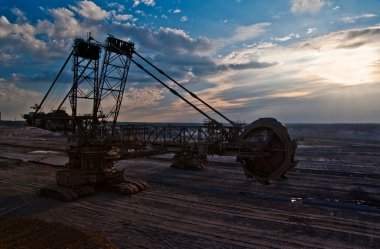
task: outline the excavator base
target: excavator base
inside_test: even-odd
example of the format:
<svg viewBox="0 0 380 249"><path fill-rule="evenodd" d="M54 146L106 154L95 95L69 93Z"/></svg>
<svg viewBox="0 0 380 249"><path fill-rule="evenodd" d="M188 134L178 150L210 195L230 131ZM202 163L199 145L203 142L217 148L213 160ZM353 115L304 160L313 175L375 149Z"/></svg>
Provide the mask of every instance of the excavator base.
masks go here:
<svg viewBox="0 0 380 249"><path fill-rule="evenodd" d="M57 172L56 177L57 185L45 187L36 192L41 196L66 201L73 201L83 197L91 196L97 191L109 191L127 195L134 195L145 190L150 186L144 181L125 178L125 170L117 170L114 166L114 162L117 158L117 154L114 149L106 145L97 144L93 145L71 146L67 152L69 156L69 163L66 164L65 168Z"/></svg>
<svg viewBox="0 0 380 249"><path fill-rule="evenodd" d="M89 185L87 186L81 186L76 188L72 188L56 185L58 186L50 186L44 187L37 191L37 194L44 197L55 199L68 202L76 200L80 198L90 196L94 194L96 192L94 187Z"/></svg>
<svg viewBox="0 0 380 249"><path fill-rule="evenodd" d="M87 185L76 187L59 186L59 185L54 186L50 186L44 187L38 190L37 193L40 196L68 202L77 200L81 198L93 195L98 191L108 191L131 196L132 195L137 194L148 189L150 184L142 180L134 180L126 179L124 182L100 184L95 186L91 185Z"/></svg>
<svg viewBox="0 0 380 249"><path fill-rule="evenodd" d="M146 182L142 180L132 180L126 179L125 182L120 183L110 184L101 185L100 188L103 190L128 195L132 195L137 194L149 188L149 184Z"/></svg>
<svg viewBox="0 0 380 249"><path fill-rule="evenodd" d="M207 163L207 157L205 156L203 157L195 154L189 151L181 151L176 153L172 159L172 163L170 167L175 168L184 169L201 170L205 170Z"/></svg>

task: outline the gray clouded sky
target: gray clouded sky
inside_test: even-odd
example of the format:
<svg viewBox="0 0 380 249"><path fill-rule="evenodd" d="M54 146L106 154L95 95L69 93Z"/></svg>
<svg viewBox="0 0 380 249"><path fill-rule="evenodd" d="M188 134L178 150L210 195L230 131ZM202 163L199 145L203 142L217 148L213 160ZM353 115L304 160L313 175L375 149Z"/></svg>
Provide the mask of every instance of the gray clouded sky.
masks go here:
<svg viewBox="0 0 380 249"><path fill-rule="evenodd" d="M3 0L0 9L0 109L3 119L20 119L20 114L28 112L33 104L39 103L70 51L74 38L84 37L90 31L97 40L103 40L109 34L135 42L138 51L232 119L249 122L263 116L273 116L285 122L380 122L380 42L380 2L373 0L358 1L352 0L285 0L263 1L234 0L186 1L143 0L97 1L19 1ZM119 118L122 121L202 121L203 117L195 112L136 68L132 68Z"/></svg>

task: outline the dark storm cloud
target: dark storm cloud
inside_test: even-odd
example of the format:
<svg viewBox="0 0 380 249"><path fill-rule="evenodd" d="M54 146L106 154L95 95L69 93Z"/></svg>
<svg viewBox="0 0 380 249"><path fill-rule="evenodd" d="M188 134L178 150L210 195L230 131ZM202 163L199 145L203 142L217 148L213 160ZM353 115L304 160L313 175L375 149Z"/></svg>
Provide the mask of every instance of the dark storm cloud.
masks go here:
<svg viewBox="0 0 380 249"><path fill-rule="evenodd" d="M0 63L4 64L10 61L17 63L30 63L30 67L38 70L51 69L51 65L61 65L71 50L72 41L77 37L85 37L87 32L91 32L93 37L98 41L102 41L106 38L107 34L111 34L118 38L134 42L137 51L142 55L150 60L178 81L195 82L202 78L229 70L239 70L270 67L276 65L276 63L259 62L255 61L241 64L234 64L220 65L211 59L211 55L217 48L216 42L205 38L192 38L184 30L162 27L155 29L144 26L137 26L130 20L123 22L117 19L112 11L106 12L91 2L85 3L90 5L91 9L83 8L83 2L78 2L77 5L45 10L45 12L50 18L38 20L37 23L31 23L20 10L17 15L22 17L22 21L13 23L2 15L0 22ZM128 80L132 82L151 83L152 79L139 70L132 67ZM25 82L37 80L34 75L24 77ZM60 67L56 67L53 73L58 71ZM50 81L53 77L44 78ZM192 75L189 80L189 71ZM11 57L13 60L6 59Z"/></svg>
<svg viewBox="0 0 380 249"><path fill-rule="evenodd" d="M276 62L269 63L265 62L252 61L247 63L235 64L218 64L208 56L197 55L189 53L190 54L183 54L181 53L176 55L174 51L173 53L165 54L161 53L155 56L147 56L146 59L154 62L156 66L157 66L166 72L170 75L174 77L182 77L184 73L188 72L190 69L192 73L198 77L204 77L213 75L224 72L227 70L235 70L254 69L258 69L270 67L277 65Z"/></svg>
<svg viewBox="0 0 380 249"><path fill-rule="evenodd" d="M163 68L175 74L176 77L181 78L189 71L188 66L194 66L193 73L201 75L205 75L206 71L214 72L215 64L206 56L199 55L209 53L213 46L212 42L208 39L202 38L193 39L181 30L161 27L160 29L153 30L144 26L138 26L128 23L117 23L110 19L106 18L99 20L84 18L87 15L79 15L66 8L49 9L47 13L52 17L52 21L47 19L41 20L34 24L23 18L23 22L10 22L5 16L1 16L0 23L0 64L5 65L14 64L18 63L23 64L31 63L30 67L36 67L40 66L51 69L51 64L60 64L70 52L73 39L79 36L86 36L87 31L91 31L96 40L102 41L109 33L121 39L129 39L136 44L138 51L143 55L157 55L157 62L155 57L152 58L152 62L161 64ZM149 82L149 78L142 75L131 74L130 79L142 82ZM34 80L34 76L29 76L30 80Z"/></svg>
<svg viewBox="0 0 380 249"><path fill-rule="evenodd" d="M203 77L207 75L212 75L218 72L218 68L216 64L210 57L206 56L197 55L189 53L190 54L181 54L169 53L167 54L160 54L156 56L148 58L151 60L159 67L166 72L174 77L182 77L184 73L188 72L190 70L198 77Z"/></svg>
<svg viewBox="0 0 380 249"><path fill-rule="evenodd" d="M229 64L221 65L220 68L223 69L244 70L247 69L259 69L263 68L272 67L278 64L277 62L269 62L271 63L265 62L251 61L247 63L235 64Z"/></svg>
<svg viewBox="0 0 380 249"><path fill-rule="evenodd" d="M137 51L146 51L152 53L162 53L183 54L198 53L196 54L207 53L213 49L214 44L211 40L204 38L198 38L194 39L187 35L184 31L176 29L160 27L157 31L143 26L138 26L130 24L108 24L107 28L116 36L122 39L129 39L136 44Z"/></svg>

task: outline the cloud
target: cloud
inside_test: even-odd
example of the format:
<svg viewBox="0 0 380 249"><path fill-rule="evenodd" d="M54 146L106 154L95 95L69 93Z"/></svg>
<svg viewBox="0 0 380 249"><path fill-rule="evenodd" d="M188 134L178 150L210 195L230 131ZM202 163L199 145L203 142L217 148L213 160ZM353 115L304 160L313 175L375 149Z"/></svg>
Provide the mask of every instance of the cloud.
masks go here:
<svg viewBox="0 0 380 249"><path fill-rule="evenodd" d="M38 22L46 26L51 26L48 28L50 36L57 36L61 38L71 38L81 35L82 31L86 28L76 19L74 13L68 9L64 8L56 8L48 10L54 19L53 23L46 21L47 20ZM39 32L43 33L44 31L41 27Z"/></svg>
<svg viewBox="0 0 380 249"><path fill-rule="evenodd" d="M104 19L90 19L81 12L80 1L74 9L62 7L44 10L48 16L33 23L21 11L12 11L25 18L12 18L0 17L0 64L9 63L9 59L28 62L29 66L38 70L46 69L55 74L52 61L59 59L60 64L71 49L73 39L91 31L96 39L102 41L108 33L117 35L122 39L129 39L135 43L137 51L180 82L187 84L209 103L225 112L231 119L242 118L250 121L261 116L275 115L285 121L292 120L316 121L325 113L333 122L338 110L329 109L325 103L340 101L338 92L345 88L345 97L350 98L349 92L364 89L359 93L353 92L352 96L364 98L357 106L364 107L366 103L374 113L378 114L372 104L376 100L374 93L379 93L379 89L371 86L377 84L380 76L379 47L380 28L376 27L348 30L311 38L307 36L301 40L295 40L297 33L265 40L264 35L271 25L270 23L258 23L246 26L238 26L229 39L219 40L191 36L185 30L167 27L152 28L147 26L139 26L133 22L133 16L117 12L118 6L110 6ZM125 119L143 120L202 121L203 117L190 109L166 90L132 65L128 79L130 85L124 97L122 113ZM13 99L13 112L25 112L30 105L41 100L40 92L33 98L33 92L22 88L28 82L38 82L48 85L47 78L40 75L24 75L16 74L6 79L2 79L2 93L20 92L19 96L30 96L31 101L26 104ZM215 54L226 52L225 47L237 42L246 42L243 47L234 47L234 51L218 58L214 58ZM341 121L348 117L337 113ZM315 28L308 28L306 33L313 33ZM284 42L295 39L291 46ZM344 108L344 103L340 102L335 105ZM366 109L363 115L369 120ZM0 99L0 107L5 106ZM29 61L39 59L37 63ZM253 43L257 38L262 39ZM309 11L302 13L313 13ZM29 97L19 97L25 99Z"/></svg>
<svg viewBox="0 0 380 249"><path fill-rule="evenodd" d="M243 70L227 70L223 73L210 76L206 79L214 86L196 93L220 108L227 116L232 118L242 116L248 121L264 116L275 116L283 121L322 122L354 122L357 116L346 111L350 101L355 101L354 109L358 112L362 122L373 122L380 119L374 117L374 113L380 114L379 110L375 108L376 99L374 95L379 94L380 60L378 56L380 50L380 46L377 42L380 37L380 26L336 32L302 41L288 46L262 46L258 43L241 49L221 58L219 62L224 65L230 64L253 65L261 61L274 63L268 67L248 67Z"/></svg>
<svg viewBox="0 0 380 249"><path fill-rule="evenodd" d="M39 19L36 23L26 22L11 22L4 16L0 16L0 62L2 66L9 64L10 58L13 64L15 59L22 59L38 72L48 68L54 75L60 68L51 68L61 64L69 52L74 38L82 36L91 31L97 40L103 40L107 33L116 34L126 34L118 37L125 40L130 39L135 42L137 50L143 55L151 55L151 61L155 63L159 60L159 66L163 65L162 69L168 69L171 75L185 84L198 83L200 76L212 74L217 71L217 65L208 57L214 50L214 42L206 38L192 38L183 30L164 27L153 29L143 26L138 26L120 21L131 21L132 15L119 14L114 10L109 10L107 18L100 20L90 19L79 13L80 9L59 7L45 10L50 17L45 19ZM171 100L166 100L158 93L167 91L160 86L156 87L158 90L137 86L131 89L132 93L127 96L136 106L138 102L142 105L148 104L154 106L157 102L166 101L169 105ZM27 86L25 82L36 82L35 86L48 86L54 77L49 76L43 77L36 75L27 75L14 74L7 80L19 88ZM131 84L137 83L152 83L156 82L133 66L128 79ZM30 108L12 100L15 105L12 110L16 112L25 112ZM150 95L156 96L154 102L149 102ZM140 112L148 114L149 110L145 110ZM40 61L35 61L30 65L31 59ZM58 63L52 60L58 59ZM33 105L28 101L27 105ZM136 109L144 109L142 106ZM42 99L38 98L36 103ZM143 92L148 91L148 95ZM136 113L136 117L140 114Z"/></svg>
<svg viewBox="0 0 380 249"><path fill-rule="evenodd" d="M380 28L372 27L374 28L356 29L331 33L330 34L314 38L307 41L301 42L289 47L274 47L260 52L260 58L265 61L277 61L283 68L293 65L295 69L298 67L306 69L300 71L304 77L318 78L326 82L340 84L360 84L373 82L374 78L372 65L378 59L376 55L379 48L375 43L380 36ZM245 54L254 53L245 50Z"/></svg>
<svg viewBox="0 0 380 249"><path fill-rule="evenodd" d="M221 70L226 70L226 68L222 68L213 60L208 56L205 56L193 54L190 53L185 55L171 56L169 57L164 54L154 56L154 58L148 58L149 60L154 61L154 63L178 81L185 84L192 83L197 83L208 76L217 74L221 72Z"/></svg>
<svg viewBox="0 0 380 249"><path fill-rule="evenodd" d="M223 69L225 68L237 70L251 69L255 69L271 67L277 65L277 63L275 62L264 62L252 61L247 63L231 64L226 64L219 66Z"/></svg>
<svg viewBox="0 0 380 249"><path fill-rule="evenodd" d="M69 5L71 9L79 14L85 18L92 20L104 20L109 14L108 12L102 9L92 1L79 1L78 3L77 1L77 6L78 7Z"/></svg>
<svg viewBox="0 0 380 249"><path fill-rule="evenodd" d="M299 34L292 33L284 37L278 37L272 38L272 40L280 42L285 42L293 39L296 38L298 39L300 37Z"/></svg>
<svg viewBox="0 0 380 249"><path fill-rule="evenodd" d="M317 12L326 4L325 0L292 0L291 7L291 12L295 14L304 14L306 13L313 14Z"/></svg>
<svg viewBox="0 0 380 249"><path fill-rule="evenodd" d="M17 22L26 22L27 20L27 19L24 12L17 8L12 8L11 11L11 13L15 15L17 18Z"/></svg>
<svg viewBox="0 0 380 249"><path fill-rule="evenodd" d="M249 40L253 39L258 37L267 31L267 28L272 24L270 23L256 23L251 25L245 26L241 26L237 27L234 31L234 34L230 37L226 39L223 39L219 41L222 45L226 45Z"/></svg>
<svg viewBox="0 0 380 249"><path fill-rule="evenodd" d="M254 47L258 49L272 48L273 47L277 46L277 45L271 42L268 42L264 41L266 42L261 42L252 44L250 45L246 45L246 47L250 48Z"/></svg>
<svg viewBox="0 0 380 249"><path fill-rule="evenodd" d="M107 33L118 34L126 34L120 38L125 39L129 38L145 50L151 52L153 51L163 53L180 54L193 53L200 54L211 53L214 49L214 43L210 40L206 38L192 38L182 30L163 27L153 30L144 26L139 27L128 23L125 21L134 22L133 16L128 14L118 14L115 10L105 11L90 1L79 1L76 6L69 6L70 9L62 7L44 10L51 18L39 19L37 23L25 22L11 22L4 16L0 16L0 40L1 46L0 51L2 62L10 56L28 61L28 56L32 56L34 60L41 60L63 58L71 46L74 38L84 36L87 32L91 32L96 39L100 40L104 39ZM143 1L142 3L152 5L154 1ZM22 10L14 10L21 16ZM108 6L118 8L118 6L112 4ZM185 21L185 17L181 20Z"/></svg>
<svg viewBox="0 0 380 249"><path fill-rule="evenodd" d="M31 106L35 103L39 103L43 95L40 93L31 90L27 90L19 87L12 83L2 81L0 84L0 110L2 113L2 120L14 120L16 117L19 121L21 119L20 112L29 112Z"/></svg>
<svg viewBox="0 0 380 249"><path fill-rule="evenodd" d="M108 3L107 6L112 8L117 7L117 12L121 12L125 11L125 6L116 2L110 2L112 3Z"/></svg>
<svg viewBox="0 0 380 249"><path fill-rule="evenodd" d="M134 7L136 7L142 3L143 4L147 6L155 6L155 0L134 0L133 8Z"/></svg>
<svg viewBox="0 0 380 249"><path fill-rule="evenodd" d="M311 34L315 32L316 32L317 29L315 28L308 28L306 34Z"/></svg>
<svg viewBox="0 0 380 249"><path fill-rule="evenodd" d="M46 79L50 79L52 80L55 78L56 74L50 70L42 70L42 71L31 73L33 74L17 73L11 73L6 79L7 82L11 82L17 85L28 83L33 84L37 84L46 81ZM66 74L68 72L61 72L66 76L70 77L70 75Z"/></svg>
<svg viewBox="0 0 380 249"><path fill-rule="evenodd" d="M14 58L14 55L6 53L4 50L3 52L0 48L0 64L6 65L8 64L12 64L12 59L16 59L18 58ZM19 57L20 55L17 56Z"/></svg>
<svg viewBox="0 0 380 249"><path fill-rule="evenodd" d="M265 113L276 117L284 122L314 122L319 123L324 122L333 123L337 122L344 123L355 123L378 122L379 109L375 107L376 105L376 95L380 94L378 86L370 86L366 86L363 90L363 86L353 86L345 88L331 89L326 89L325 93L317 96L308 96L307 98L295 99L291 98L286 101L282 99L269 99L257 104L264 104L258 108L258 111L253 111L252 115L260 115L260 113Z"/></svg>
<svg viewBox="0 0 380 249"><path fill-rule="evenodd" d="M125 14L114 14L113 16L116 20L121 21L133 20L133 15Z"/></svg>
<svg viewBox="0 0 380 249"><path fill-rule="evenodd" d="M167 93L166 89L160 88L153 86L145 86L147 87L139 88L133 87L129 87L124 94L124 98L123 104L122 106L127 110L133 110L137 108L143 108L152 107L158 105L159 105L160 101L164 99L165 98L164 94Z"/></svg>
<svg viewBox="0 0 380 249"><path fill-rule="evenodd" d="M342 21L346 23L354 23L358 20L363 19L373 18L378 16L376 14L366 13L368 14L364 14L355 16L346 17L342 18Z"/></svg>
<svg viewBox="0 0 380 249"><path fill-rule="evenodd" d="M172 13L175 14L181 13L181 10L177 8L178 9L170 10L168 11Z"/></svg>
<svg viewBox="0 0 380 249"><path fill-rule="evenodd" d="M1 65L9 64L9 59L22 59L30 65L31 57L35 61L29 66L37 71L47 69L54 74L59 70L51 67L56 66L58 62L51 62L51 60L59 59L59 66L68 54L74 38L82 36L90 30L97 40L103 40L107 33L118 34L126 34L118 37L122 39L130 39L135 42L138 49L143 55L151 55L152 62L156 63L158 58L164 69L174 73L175 78L186 84L199 82L199 76L214 74L217 70L217 65L208 57L214 49L214 42L206 38L192 38L184 30L162 27L154 30L143 26L139 27L133 24L118 22L132 19L132 15L117 14L116 10L111 10L99 20L99 15L95 18L89 18L87 13L82 7L89 3L80 2L74 7L45 9L45 13L51 16L45 19L39 19L35 24L27 20L11 22L4 16L0 16L0 61ZM128 97L135 104L140 103L144 105L148 104L154 106L158 102L163 101L172 102L163 98L163 93L167 91L160 86L155 90L139 86L132 88ZM25 82L36 82L35 86L48 86L51 82L52 76L41 77L37 75L27 75L14 74L7 80L15 85L12 89L18 88L22 90L21 86L27 86ZM140 72L134 74L137 70L135 66L131 71L129 77L129 82L155 82ZM17 112L26 112L33 103L24 103L18 102L13 99L7 99L13 101L14 107L8 109ZM101 9L93 8L93 12L106 14ZM150 95L155 96L155 101L149 102ZM32 101L37 103L41 100L41 96ZM9 105L0 104L0 106L8 107ZM25 100L34 98L19 98ZM13 91L3 90L9 93ZM148 95L143 92L147 91Z"/></svg>
<svg viewBox="0 0 380 249"><path fill-rule="evenodd" d="M62 7L59 8L47 9L46 12L52 18L39 20L34 24L29 22L23 23L12 23L4 16L0 16L0 64L4 66L13 63L32 63L31 67L35 67L35 70L42 70L52 64L56 65L60 65L69 52L74 38L84 36L89 30L97 40L103 40L107 33L116 34L126 34L118 37L122 39L130 39L136 43L136 48L144 55L153 55L152 60L154 62L158 54L161 55L161 63L171 70L178 78L182 79L189 73L189 66L193 66L193 83L198 77L207 73L207 69L200 66L206 63L211 74L215 73L217 69L214 63L209 61L209 56L215 49L214 42L206 38L192 38L184 30L163 27L153 30L143 26L139 27L133 24L125 23L121 21L131 20L132 15L126 15L118 14L113 10L108 12L112 18L105 19L100 22L96 20L78 17L73 10ZM187 64L183 63L176 63L176 58L188 58ZM138 81L147 81L146 77L142 77L141 73L134 78ZM58 63L51 61L58 59ZM189 64L193 62L197 65ZM195 58L194 62L191 58Z"/></svg>
<svg viewBox="0 0 380 249"><path fill-rule="evenodd" d="M295 91L285 92L281 92L272 94L265 96L268 98L288 98L292 99L306 97L313 93L310 91L301 90L297 90Z"/></svg>
<svg viewBox="0 0 380 249"><path fill-rule="evenodd" d="M141 10L136 10L135 13L143 16L146 16L145 12L144 12Z"/></svg>
<svg viewBox="0 0 380 249"><path fill-rule="evenodd" d="M161 27L156 31L148 29L143 27L129 26L124 26L119 28L125 32L129 31L128 36L124 38L129 38L137 43L145 50L149 52L156 51L153 53L163 53L172 56L182 54L184 55L193 53L196 54L207 54L211 52L215 44L210 40L206 38L197 38L195 39L191 37L184 31L180 29Z"/></svg>
<svg viewBox="0 0 380 249"><path fill-rule="evenodd" d="M185 16L182 16L180 20L181 22L185 22L189 19Z"/></svg>
<svg viewBox="0 0 380 249"><path fill-rule="evenodd" d="M0 41L1 45L0 50L2 61L10 55L16 60L22 63L39 61L40 64L49 60L60 58L69 51L72 42L75 37L82 36L87 32L91 32L96 35L100 35L104 37L107 29L106 25L111 25L106 18L112 13L113 20L122 21L131 20L133 16L117 14L115 10L108 13L90 1L79 1L76 7L70 6L71 10L67 8L62 7L45 10L45 13L51 16L51 18L37 20L37 23L32 23L24 16L24 12L16 8L11 11L19 17L12 23L4 16L0 16ZM81 16L79 18L76 13Z"/></svg>
<svg viewBox="0 0 380 249"><path fill-rule="evenodd" d="M0 19L0 53L10 55L14 55L15 59L19 58L25 54L35 55L36 57L40 56L44 57L46 53L49 56L56 56L61 49L61 45L58 41L48 44L46 41L36 38L39 33L39 28L34 26L27 22L17 23L11 23L5 16L1 16ZM47 24L46 28L45 33L50 30Z"/></svg>

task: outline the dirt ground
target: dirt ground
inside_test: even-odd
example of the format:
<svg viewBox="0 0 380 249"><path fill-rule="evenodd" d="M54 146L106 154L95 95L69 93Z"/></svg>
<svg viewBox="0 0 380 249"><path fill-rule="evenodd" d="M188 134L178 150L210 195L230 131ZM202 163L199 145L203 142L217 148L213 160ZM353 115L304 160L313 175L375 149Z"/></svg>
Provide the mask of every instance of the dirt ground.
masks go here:
<svg viewBox="0 0 380 249"><path fill-rule="evenodd" d="M57 222L47 222L36 219L26 218L0 218L0 248L5 249L15 249L13 248L24 249L31 248L36 249L55 248L78 249L94 249L92 248L116 249L117 247L109 242L102 236L94 232L82 229L80 229Z"/></svg>
<svg viewBox="0 0 380 249"><path fill-rule="evenodd" d="M210 157L206 171L191 171L170 168L169 155L145 159L120 161L117 167L125 167L128 177L145 180L152 186L149 190L131 197L104 192L73 202L65 203L40 197L34 194L40 187L54 183L54 175L67 161L64 151L66 139L56 134L30 127L0 127L0 218L35 218L47 222L59 222L69 227L74 226L83 232L83 239L88 238L84 231L95 231L120 248L380 248L380 140L375 136L369 137L368 133L378 134L380 126L354 126L292 125L288 127L293 137L300 139L296 157L300 161L298 167L288 174L288 180L265 186L245 179L243 172L232 157ZM23 232L19 231L14 236L22 237ZM61 230L57 230L58 234L67 234Z"/></svg>

